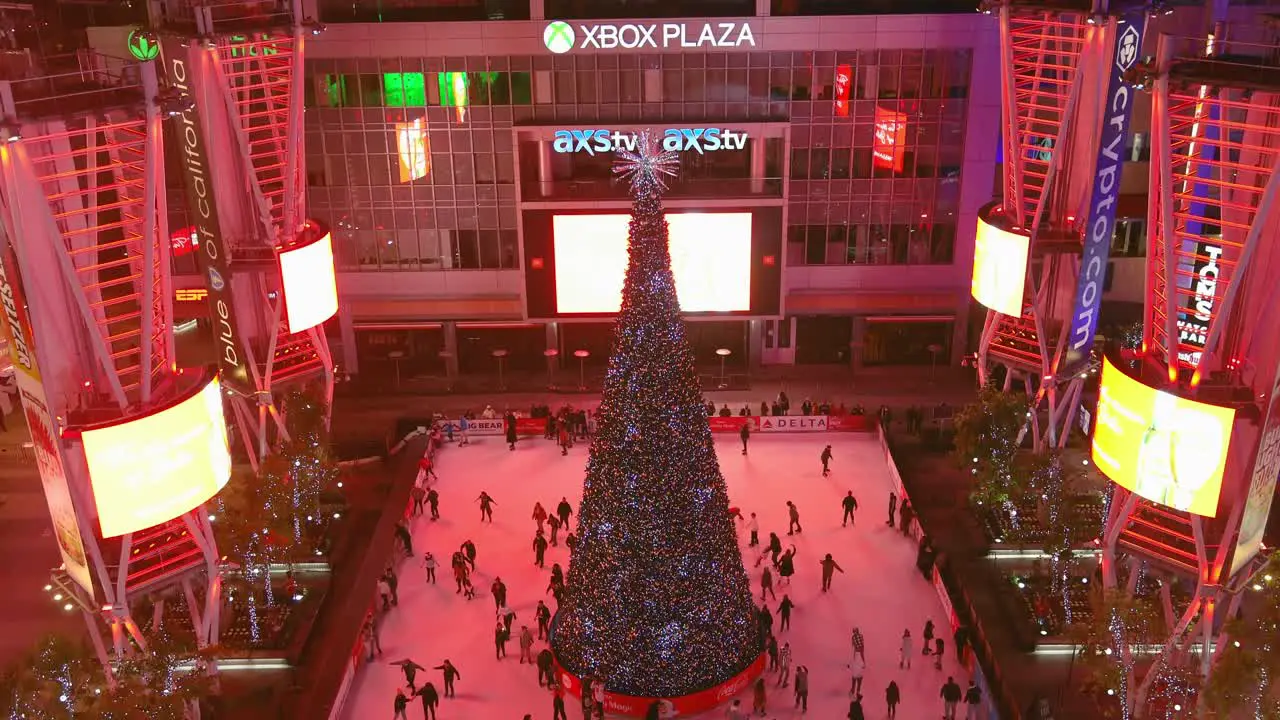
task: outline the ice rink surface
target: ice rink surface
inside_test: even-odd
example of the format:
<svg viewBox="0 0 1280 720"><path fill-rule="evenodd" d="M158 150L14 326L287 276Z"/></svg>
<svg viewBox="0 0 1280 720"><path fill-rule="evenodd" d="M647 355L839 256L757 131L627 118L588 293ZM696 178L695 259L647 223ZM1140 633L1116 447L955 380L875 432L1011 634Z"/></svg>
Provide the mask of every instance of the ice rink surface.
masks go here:
<svg viewBox="0 0 1280 720"><path fill-rule="evenodd" d="M716 446L732 505L759 517L762 543L774 530L787 548L796 545L796 574L791 583L776 588L780 601L785 591L795 604L789 631L778 632L777 601L769 600L778 641L791 643L794 665L809 667L811 688L807 716L795 709L791 688L778 688L776 673L766 673L769 718L844 719L848 712L852 626L864 634L867 662L862 702L868 719L886 718L885 687L895 679L903 697L896 716L902 720L942 718L940 688L949 674L965 689L968 679L955 660L952 635L936 592L915 568L916 544L886 524L891 479L880 447L874 435L852 433L769 435L756 433L745 457L736 435L716 435ZM551 720L551 695L537 685L536 668L519 664L518 628L526 623L537 635L533 609L542 597L554 613L556 604L546 592L552 562L568 570L568 552L563 543L548 550L546 571L533 564L534 502L552 512L563 495L573 505L575 527L588 448L580 443L564 458L550 440L524 439L510 452L501 437L473 437L469 446L445 445L436 456L441 519L415 518L412 525L415 557L404 560L399 569L399 604L385 617L380 635L384 655L359 671L343 714L349 720L392 718L395 690L405 682L400 669L387 663L407 657L430 669L448 657L461 673L455 698L442 700L437 713L442 720L521 720L526 712L536 720ZM496 660L493 642L495 607L489 588L496 574L507 584L509 605L517 614L506 659ZM449 563L452 553L468 538L477 545L474 601L456 594ZM946 643L942 671L933 668L933 659L920 656L920 639L925 619L933 619ZM820 559L829 551L845 572L836 574L831 593L820 593ZM760 575L744 524L739 522L741 547L759 604ZM859 503L855 527L841 527L841 498L851 489ZM909 628L914 646L912 669L898 669L900 637ZM428 549L438 558L437 585L427 585L420 557ZM493 524L481 523L477 497L483 489L495 499ZM799 507L803 532L787 537L787 499ZM833 444L832 476L823 479L818 455L825 444ZM566 698L570 720L582 717L576 698ZM415 697L407 712L412 720L423 717L420 702ZM442 692L440 670L427 670L426 677ZM742 695L744 708L751 708L750 692ZM702 717L724 717L723 708Z"/></svg>

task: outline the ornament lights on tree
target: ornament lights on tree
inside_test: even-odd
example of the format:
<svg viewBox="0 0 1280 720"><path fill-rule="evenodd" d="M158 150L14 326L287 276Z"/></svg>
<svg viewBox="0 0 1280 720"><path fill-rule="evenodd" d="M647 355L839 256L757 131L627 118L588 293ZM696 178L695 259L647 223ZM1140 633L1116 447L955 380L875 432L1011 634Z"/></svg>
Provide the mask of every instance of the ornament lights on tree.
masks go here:
<svg viewBox="0 0 1280 720"><path fill-rule="evenodd" d="M579 541L570 563L567 595L558 612L551 644L561 666L577 676L602 677L608 691L642 697L679 697L715 686L747 670L763 652L751 591L728 510L727 488L715 454L691 350L679 312L661 198L666 178L676 175L677 155L660 149L656 138L646 131L640 135L636 152L621 152L614 172L630 181L634 200L629 236L629 263L586 476L579 525Z"/></svg>

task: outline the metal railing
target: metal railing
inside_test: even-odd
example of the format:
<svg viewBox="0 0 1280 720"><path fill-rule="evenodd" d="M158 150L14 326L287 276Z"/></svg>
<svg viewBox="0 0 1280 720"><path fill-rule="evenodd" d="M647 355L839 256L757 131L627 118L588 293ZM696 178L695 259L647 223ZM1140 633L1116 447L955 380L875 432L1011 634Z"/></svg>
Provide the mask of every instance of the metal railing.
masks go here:
<svg viewBox="0 0 1280 720"><path fill-rule="evenodd" d="M731 197L782 197L783 180L779 178L731 179L697 178L671 181L665 196L669 198L708 199ZM522 200L526 202L592 199L611 199L628 200L630 196L627 183L612 179L589 179L585 180L552 181L546 182L532 180L521 183Z"/></svg>
<svg viewBox="0 0 1280 720"><path fill-rule="evenodd" d="M23 78L0 81L0 115L7 118L27 117L58 109L67 110L81 104L91 104L108 100L119 103L121 90L128 92L124 97L130 101L142 98L142 79L136 64L120 64L118 60L83 48L73 54L48 57L42 63L43 69L57 69L58 72Z"/></svg>

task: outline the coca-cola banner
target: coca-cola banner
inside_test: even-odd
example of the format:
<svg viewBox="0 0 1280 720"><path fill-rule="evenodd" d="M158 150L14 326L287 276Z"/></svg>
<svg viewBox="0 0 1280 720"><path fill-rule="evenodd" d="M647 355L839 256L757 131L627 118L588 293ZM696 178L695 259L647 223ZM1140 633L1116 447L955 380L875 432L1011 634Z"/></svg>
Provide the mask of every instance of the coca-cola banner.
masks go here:
<svg viewBox="0 0 1280 720"><path fill-rule="evenodd" d="M762 654L742 672L716 686L688 695L675 698L649 698L611 693L605 688L606 714L630 717L644 717L650 705L656 701L666 701L675 717L691 716L706 712L726 702L746 690L754 680L763 673L767 656ZM555 677L567 694L580 697L582 690L582 681L560 666L558 661L555 665Z"/></svg>

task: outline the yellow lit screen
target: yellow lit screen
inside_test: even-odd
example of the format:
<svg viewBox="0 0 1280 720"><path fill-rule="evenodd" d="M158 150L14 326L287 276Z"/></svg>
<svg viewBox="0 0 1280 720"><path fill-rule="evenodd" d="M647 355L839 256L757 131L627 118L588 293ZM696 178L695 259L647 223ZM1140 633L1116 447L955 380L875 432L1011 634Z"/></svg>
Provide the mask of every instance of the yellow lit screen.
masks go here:
<svg viewBox="0 0 1280 720"><path fill-rule="evenodd" d="M1029 237L1000 229L979 218L975 241L974 260L971 290L972 296L986 307L1006 315L1021 316L1029 249Z"/></svg>

